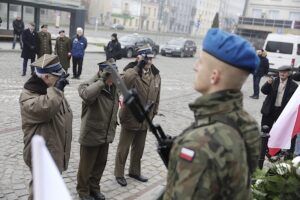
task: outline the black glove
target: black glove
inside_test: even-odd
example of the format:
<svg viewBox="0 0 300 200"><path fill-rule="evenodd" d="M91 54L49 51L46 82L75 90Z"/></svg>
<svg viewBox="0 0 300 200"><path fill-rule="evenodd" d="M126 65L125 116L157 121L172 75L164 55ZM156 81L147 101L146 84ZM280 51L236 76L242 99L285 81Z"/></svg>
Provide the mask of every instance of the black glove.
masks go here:
<svg viewBox="0 0 300 200"><path fill-rule="evenodd" d="M104 70L105 71L101 71L100 74L100 79L102 79L104 83L105 83L107 79L110 74L108 71Z"/></svg>
<svg viewBox="0 0 300 200"><path fill-rule="evenodd" d="M70 74L66 74L64 73L56 82L54 86L55 87L62 91L63 91L65 86L70 83L69 82L67 79L67 78L69 75Z"/></svg>
<svg viewBox="0 0 300 200"><path fill-rule="evenodd" d="M145 60L140 60L142 61L138 62L137 67L139 70L142 70L145 66L147 63L147 61Z"/></svg>

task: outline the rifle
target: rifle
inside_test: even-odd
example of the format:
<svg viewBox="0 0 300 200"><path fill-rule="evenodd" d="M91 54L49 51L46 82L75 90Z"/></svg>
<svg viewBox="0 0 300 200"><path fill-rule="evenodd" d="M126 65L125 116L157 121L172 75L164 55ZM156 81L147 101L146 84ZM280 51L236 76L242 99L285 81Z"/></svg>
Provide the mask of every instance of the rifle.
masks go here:
<svg viewBox="0 0 300 200"><path fill-rule="evenodd" d="M166 135L160 125L154 125L152 121L149 117L148 114L151 109L153 105L147 106L144 108L139 98L135 89L132 89L128 90L125 84L118 73L114 67L108 66L110 69L113 81L113 82L116 86L121 92L123 96L123 101L133 114L138 122L142 123L145 119L146 120L149 126L150 131L152 132L157 140L157 151L162 160L166 167L168 167L168 165L170 150L172 146L174 138L168 135Z"/></svg>

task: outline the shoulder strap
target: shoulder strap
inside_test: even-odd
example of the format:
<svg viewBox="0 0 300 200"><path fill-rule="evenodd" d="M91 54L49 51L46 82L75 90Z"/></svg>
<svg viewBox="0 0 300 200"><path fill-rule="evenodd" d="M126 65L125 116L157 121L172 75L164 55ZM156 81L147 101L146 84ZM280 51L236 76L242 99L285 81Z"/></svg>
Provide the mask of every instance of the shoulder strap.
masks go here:
<svg viewBox="0 0 300 200"><path fill-rule="evenodd" d="M227 125L235 129L239 134L241 138L244 139L240 129L239 128L235 122L230 118L225 115L221 114L217 115L215 115L211 117L211 121L214 122L219 122ZM246 142L243 139L244 143L245 147L247 156L247 161L248 167L250 168L250 156L247 148ZM249 169L248 178L248 186L250 186L250 170L251 169Z"/></svg>

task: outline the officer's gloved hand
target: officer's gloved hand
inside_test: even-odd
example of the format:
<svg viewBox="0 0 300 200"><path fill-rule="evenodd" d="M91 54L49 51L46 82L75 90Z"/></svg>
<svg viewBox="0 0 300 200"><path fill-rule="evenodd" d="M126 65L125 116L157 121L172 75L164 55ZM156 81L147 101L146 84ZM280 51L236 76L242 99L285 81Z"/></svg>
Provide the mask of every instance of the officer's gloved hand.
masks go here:
<svg viewBox="0 0 300 200"><path fill-rule="evenodd" d="M69 82L69 80L68 82L67 77L70 75L65 73L56 81L56 82L54 86L55 87L60 90L63 91L65 86L70 83Z"/></svg>
<svg viewBox="0 0 300 200"><path fill-rule="evenodd" d="M107 79L110 74L108 71L104 70L105 71L100 72L100 79L102 79L104 83L105 83Z"/></svg>
<svg viewBox="0 0 300 200"><path fill-rule="evenodd" d="M137 68L140 70L142 70L145 66L147 63L147 61L143 59L144 60L140 60L137 65Z"/></svg>
<svg viewBox="0 0 300 200"><path fill-rule="evenodd" d="M142 75L142 73L143 69L147 63L147 61L143 59L144 60L140 60L135 68L135 69L138 73L141 77Z"/></svg>

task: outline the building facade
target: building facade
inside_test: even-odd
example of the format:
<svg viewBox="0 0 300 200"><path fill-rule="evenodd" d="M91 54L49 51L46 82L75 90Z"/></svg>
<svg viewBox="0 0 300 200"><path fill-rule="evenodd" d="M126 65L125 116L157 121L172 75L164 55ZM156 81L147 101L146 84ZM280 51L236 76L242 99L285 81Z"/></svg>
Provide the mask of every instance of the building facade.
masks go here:
<svg viewBox="0 0 300 200"><path fill-rule="evenodd" d="M197 11L196 4L196 0L183 1L179 0L162 0L161 4L163 7L161 16L160 25L160 30L164 32L180 33L187 34L191 34L193 29L194 23L194 19Z"/></svg>
<svg viewBox="0 0 300 200"><path fill-rule="evenodd" d="M203 37L205 37L204 36L209 28L211 28L213 20L215 15L219 10L220 6L220 1L222 0L213 0L215 1L207 0L197 0L196 5L197 9L196 14L194 18L194 23L195 21L192 31L192 36Z"/></svg>
<svg viewBox="0 0 300 200"><path fill-rule="evenodd" d="M290 34L300 35L300 0L247 0L246 7L244 12L244 16L240 17L239 20L236 33L246 38L251 41L253 45L257 48L262 48L263 45L266 38L269 33Z"/></svg>

